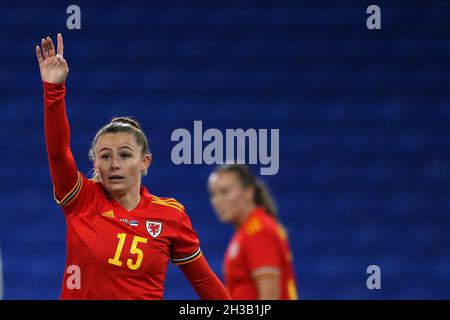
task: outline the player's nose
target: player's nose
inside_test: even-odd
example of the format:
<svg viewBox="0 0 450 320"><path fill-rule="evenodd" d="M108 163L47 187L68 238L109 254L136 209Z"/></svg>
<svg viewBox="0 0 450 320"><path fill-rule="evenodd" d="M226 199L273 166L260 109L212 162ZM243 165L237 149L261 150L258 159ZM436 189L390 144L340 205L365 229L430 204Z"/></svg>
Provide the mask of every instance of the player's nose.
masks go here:
<svg viewBox="0 0 450 320"><path fill-rule="evenodd" d="M222 201L217 197L213 197L212 202L213 206L216 210L220 210L220 209L222 206Z"/></svg>
<svg viewBox="0 0 450 320"><path fill-rule="evenodd" d="M120 160L118 158L114 157L113 156L111 163L111 168L114 169L120 169Z"/></svg>

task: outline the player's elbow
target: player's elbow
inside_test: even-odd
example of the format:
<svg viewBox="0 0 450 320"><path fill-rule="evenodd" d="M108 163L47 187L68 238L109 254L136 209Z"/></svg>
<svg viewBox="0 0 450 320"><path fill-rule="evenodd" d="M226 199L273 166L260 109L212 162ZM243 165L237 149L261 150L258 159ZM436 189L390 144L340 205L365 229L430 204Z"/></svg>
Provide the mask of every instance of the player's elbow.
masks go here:
<svg viewBox="0 0 450 320"><path fill-rule="evenodd" d="M66 159L68 156L68 152L70 152L70 149L66 147L54 147L52 148L47 148L47 154L50 161L55 162L60 162L66 160Z"/></svg>

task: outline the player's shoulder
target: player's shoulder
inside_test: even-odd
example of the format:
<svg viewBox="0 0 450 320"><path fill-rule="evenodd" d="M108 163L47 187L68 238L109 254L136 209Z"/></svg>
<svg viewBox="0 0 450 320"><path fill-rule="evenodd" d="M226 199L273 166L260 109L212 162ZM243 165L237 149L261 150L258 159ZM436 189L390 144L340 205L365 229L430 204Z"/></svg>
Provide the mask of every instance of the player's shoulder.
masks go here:
<svg viewBox="0 0 450 320"><path fill-rule="evenodd" d="M274 234L278 233L278 224L276 220L262 209L258 209L257 211L252 214L247 220L244 225L244 231L247 236L252 236L258 234L270 234L274 235Z"/></svg>
<svg viewBox="0 0 450 320"><path fill-rule="evenodd" d="M94 186L100 188L101 188L101 184L102 185L100 181L92 178L90 178L86 175L80 171L78 173L83 185Z"/></svg>
<svg viewBox="0 0 450 320"><path fill-rule="evenodd" d="M183 205L178 201L174 198L168 197L163 197L151 194L150 197L152 207L153 206L157 208L163 209L176 214L176 215L183 214L185 210L184 205Z"/></svg>
<svg viewBox="0 0 450 320"><path fill-rule="evenodd" d="M88 187L91 192L93 192L93 196L96 198L101 197L106 197L106 194L104 188L102 184L99 180L94 179L83 176L83 184L84 184Z"/></svg>
<svg viewBox="0 0 450 320"><path fill-rule="evenodd" d="M96 192L96 189L101 190L101 183L93 180L86 177L82 172L78 171L77 173L78 177L76 182L72 189L62 198L57 198L54 190L54 198L58 204L63 208L64 212L70 214L74 211L77 212L86 207L92 206L96 201L98 197L99 192Z"/></svg>
<svg viewBox="0 0 450 320"><path fill-rule="evenodd" d="M109 197L107 192L102 182L96 179L90 178L83 176L83 183L85 191L89 191L87 193L89 196L91 206L92 205L96 205L97 201L102 203L106 201L108 201Z"/></svg>

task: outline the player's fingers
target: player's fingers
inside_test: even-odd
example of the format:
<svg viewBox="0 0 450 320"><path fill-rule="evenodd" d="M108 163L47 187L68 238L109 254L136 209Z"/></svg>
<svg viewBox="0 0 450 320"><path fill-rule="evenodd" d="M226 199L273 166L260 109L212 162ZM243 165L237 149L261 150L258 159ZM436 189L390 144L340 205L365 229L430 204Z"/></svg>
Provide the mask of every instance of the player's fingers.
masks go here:
<svg viewBox="0 0 450 320"><path fill-rule="evenodd" d="M39 46L37 44L36 49L36 54L39 64L43 63L44 59L43 59L41 50Z"/></svg>
<svg viewBox="0 0 450 320"><path fill-rule="evenodd" d="M58 54L56 56L57 61L61 64L65 64L65 59Z"/></svg>
<svg viewBox="0 0 450 320"><path fill-rule="evenodd" d="M61 34L62 33L58 33L57 38L57 53L62 57L63 57L63 53L64 47L63 42L63 38Z"/></svg>
<svg viewBox="0 0 450 320"><path fill-rule="evenodd" d="M41 43L43 54L44 59L47 59L48 57L48 52L46 40L43 38L41 41Z"/></svg>
<svg viewBox="0 0 450 320"><path fill-rule="evenodd" d="M49 37L47 37L47 43L49 52L49 56L51 57L55 55L55 49L51 38Z"/></svg>

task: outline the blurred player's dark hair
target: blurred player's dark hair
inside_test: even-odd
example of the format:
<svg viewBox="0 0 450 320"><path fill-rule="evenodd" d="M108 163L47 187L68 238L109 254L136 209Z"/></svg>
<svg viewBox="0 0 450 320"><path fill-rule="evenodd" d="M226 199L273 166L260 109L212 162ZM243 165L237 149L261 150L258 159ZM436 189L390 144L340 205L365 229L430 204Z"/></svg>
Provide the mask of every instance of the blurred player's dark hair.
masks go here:
<svg viewBox="0 0 450 320"><path fill-rule="evenodd" d="M265 183L260 179L255 177L255 176L249 168L248 166L241 164L224 164L216 167L214 171L215 173L226 172L233 172L237 174L241 183L245 188L249 187L253 187L255 191L253 200L255 205L263 207L268 213L276 219L278 219L278 211L274 201Z"/></svg>

